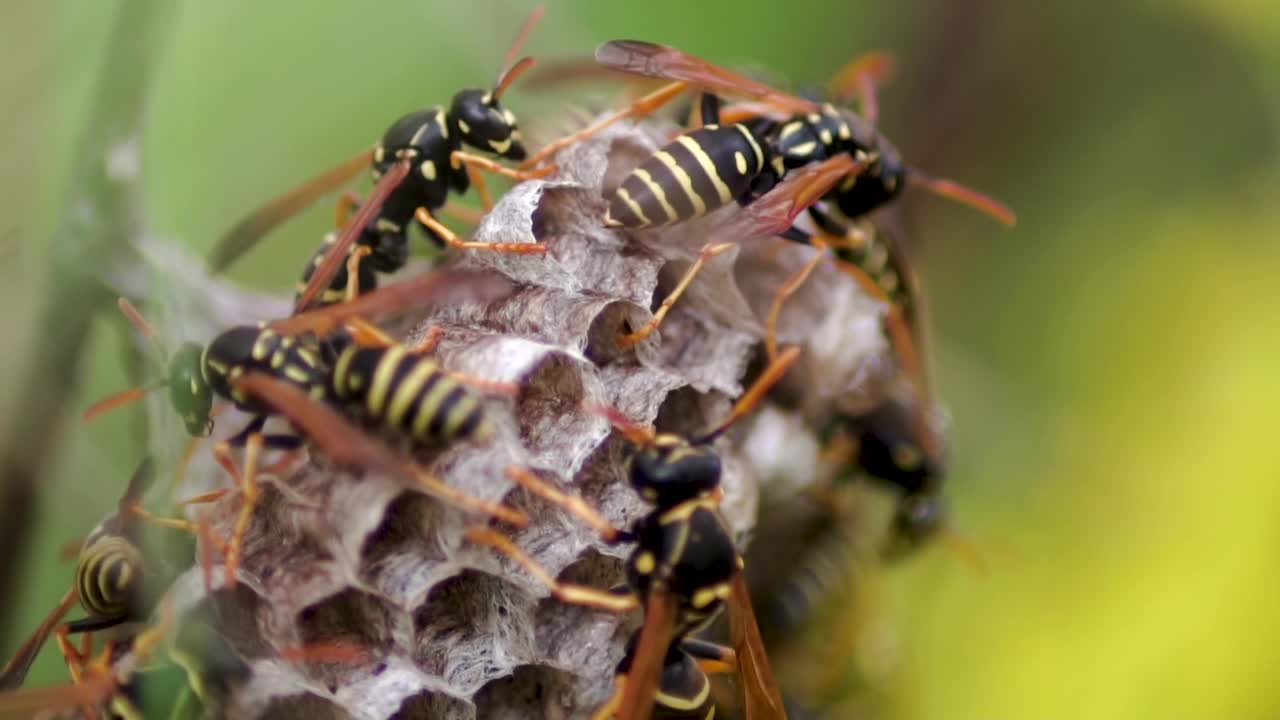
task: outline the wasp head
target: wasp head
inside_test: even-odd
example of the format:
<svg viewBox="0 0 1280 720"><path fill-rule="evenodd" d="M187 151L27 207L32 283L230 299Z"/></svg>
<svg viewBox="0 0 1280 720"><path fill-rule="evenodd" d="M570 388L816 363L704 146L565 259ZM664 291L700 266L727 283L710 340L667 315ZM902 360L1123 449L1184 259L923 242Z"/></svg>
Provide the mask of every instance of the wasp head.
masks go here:
<svg viewBox="0 0 1280 720"><path fill-rule="evenodd" d="M482 151L495 154L506 159L523 160L526 156L515 115L503 106L493 93L479 89L468 89L460 92L454 97L450 111L450 116L459 131L463 142Z"/></svg>

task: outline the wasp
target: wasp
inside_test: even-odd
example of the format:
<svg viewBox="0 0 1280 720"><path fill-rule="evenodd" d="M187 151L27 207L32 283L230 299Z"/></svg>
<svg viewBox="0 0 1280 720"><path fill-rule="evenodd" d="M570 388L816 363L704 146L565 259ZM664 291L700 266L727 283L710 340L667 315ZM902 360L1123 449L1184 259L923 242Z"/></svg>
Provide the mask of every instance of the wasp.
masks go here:
<svg viewBox="0 0 1280 720"><path fill-rule="evenodd" d="M373 272L388 273L402 268L408 257L408 228L415 222L439 245L467 249L483 249L519 253L544 253L547 248L529 243L502 244L463 241L433 216L445 206L450 194L464 194L474 182L487 210L493 205L481 170L520 180L546 176L554 167L530 171L514 170L464 148L510 160L524 160L526 153L516 116L500 102L503 94L535 61L530 57L513 60L544 11L538 6L522 27L491 90L471 88L457 92L448 107L437 106L411 112L394 121L373 148L347 160L258 208L221 238L209 262L214 271L224 269L278 224L354 177L365 168L370 168L376 186L352 219L346 220L352 200L348 196L340 202L338 214L342 232L326 239L307 265L296 305L300 311L317 302L336 302L345 284L337 275L356 248L370 268L360 275L360 287L367 290L377 283Z"/></svg>
<svg viewBox="0 0 1280 720"><path fill-rule="evenodd" d="M564 494L527 472L509 472L522 486L575 514L595 528L610 528L600 534L607 543L636 542L626 564L629 593L618 594L558 581L512 541L489 527L473 527L467 535L471 541L488 545L516 560L563 601L619 612L644 607L645 622L630 643L616 674L617 691L609 702L595 713L596 718L654 718L707 718L715 711L707 671L737 670L742 677L748 709L768 717L785 717L780 692L773 681L742 573L744 562L718 509L722 464L712 443L749 411L800 356L795 347L783 353L739 400L727 418L714 429L693 438L667 433L654 433L637 426L610 408L599 408L636 447L630 461L630 481L635 491L654 508L626 531L613 528L580 500L566 502ZM693 638L729 607L732 647L725 647Z"/></svg>
<svg viewBox="0 0 1280 720"><path fill-rule="evenodd" d="M342 403L353 395L383 397L382 375L396 370L391 366L362 389L354 380L365 366L369 354L353 350L345 328L349 323L360 338L372 331L373 326L360 319L361 312L371 316L398 312L451 295L464 286L468 298L483 301L500 297L511 290L509 283L489 273L438 271L407 279L345 303L269 323L232 327L203 346L189 342L172 355L164 381L115 394L91 406L83 415L86 421L139 398L151 390L168 387L173 405L190 433L198 439L209 433L215 396L254 416L242 431L214 446L214 457L230 474L244 498L225 562L229 582L234 582L241 544L259 493L257 482L259 462L264 450L297 451L304 439L292 433L269 434L263 431L269 418L277 414L277 405L240 388L241 379L252 374L268 377L299 392L315 409ZM482 436L488 426L479 420L468 428L432 422L460 404L475 408L478 403L448 394L415 404L415 416L427 425L417 438L444 441ZM523 519L507 508L471 498L408 465L397 465L398 472L408 471L432 492L470 510L491 513L518 523ZM121 299L119 308L139 331L159 346L158 333L127 300ZM435 367L439 381L433 387L454 389L458 382ZM230 457L235 447L244 447L243 470ZM296 428L306 411L293 406L294 414L286 416ZM348 433L363 434L343 417L336 420ZM341 446L343 441L333 436L324 447ZM385 407L389 412L397 407L394 401ZM421 367L428 367L429 361L421 359Z"/></svg>
<svg viewBox="0 0 1280 720"><path fill-rule="evenodd" d="M11 690L21 685L31 664L50 636L55 635L76 681L80 680L78 668L91 653L90 634L122 625L144 621L151 613L162 582L160 562L153 552L143 551L142 523L202 535L202 528L197 524L181 519L156 516L142 506L142 497L152 485L154 474L151 459L145 459L134 471L114 513L102 521L84 540L78 553L72 587L0 673L0 690ZM86 617L66 622L62 621L77 601L86 613ZM73 647L69 637L81 633L86 639L80 650ZM201 496L184 501L183 505L210 502L211 496Z"/></svg>
<svg viewBox="0 0 1280 720"><path fill-rule="evenodd" d="M819 230L845 248L845 257L859 270L879 264L882 251L848 223L896 199L908 184L915 184L978 209L1006 224L1014 224L1015 214L995 200L948 180L934 178L906 164L895 147L873 127L877 106L873 82L887 73L888 57L874 53L850 63L840 74L833 94L842 99L851 95L850 88L863 96L864 117L837 105L793 96L678 49L641 41L619 40L604 43L595 51L598 64L616 71L673 82L540 151L531 162L624 118L649 114L690 87L702 88L701 116L704 126L681 136L643 162L622 183L610 201L605 223L615 227L642 228L688 220L734 201L752 204L779 178L797 169L846 155L853 161L839 181L828 186L821 199L836 206L844 221L814 202L806 206ZM776 357L776 320L783 301L797 290L823 256L819 254L780 289L769 321L767 339L771 357ZM799 242L826 243L791 225L775 234ZM722 115L716 93L746 99L747 104ZM632 343L651 331L655 325L623 339ZM691 271L696 272L712 251L709 245Z"/></svg>
<svg viewBox="0 0 1280 720"><path fill-rule="evenodd" d="M149 677L152 659L163 646L170 661L186 672L186 679L167 717L223 717L227 709L224 702L233 688L250 680L251 668L226 639L206 586L206 595L195 604L176 611L173 593L160 600L153 622L108 645L95 657L90 651L68 661L74 678L70 685L22 691L6 685L0 693L0 717L45 717L44 713L79 710L77 717L95 718L102 717L141 720L156 713L142 702L150 697L143 687ZM275 650L279 660L290 662L358 662L366 658L365 649L342 643L319 643Z"/></svg>

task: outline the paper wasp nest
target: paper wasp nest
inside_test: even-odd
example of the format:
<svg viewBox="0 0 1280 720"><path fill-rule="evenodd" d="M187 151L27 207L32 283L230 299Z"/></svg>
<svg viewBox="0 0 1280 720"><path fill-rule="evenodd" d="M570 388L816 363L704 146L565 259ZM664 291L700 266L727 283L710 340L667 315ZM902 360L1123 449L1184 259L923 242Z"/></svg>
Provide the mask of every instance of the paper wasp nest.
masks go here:
<svg viewBox="0 0 1280 720"><path fill-rule="evenodd" d="M512 538L558 577L607 589L623 581L623 560L630 546L608 547L575 518L513 486L503 471L514 462L580 495L622 528L646 511L627 482L628 445L602 418L583 410L584 400L614 406L636 421L683 433L703 430L725 416L759 350L764 320L776 286L810 257L811 250L771 238L753 238L711 261L654 335L632 350L618 347L615 336L644 324L656 299L662 298L737 205L672 228L627 234L604 229L605 199L623 176L666 140L668 127L647 124L619 127L561 153L557 175L519 185L504 196L476 232L478 241L545 243L546 256L470 251L458 265L496 268L519 285L514 295L490 306L445 306L418 320L409 338L436 326L444 332L436 354L447 368L492 380L519 383L518 397L492 395L486 405L499 430L487 446L461 445L415 456L420 463L458 490L523 509L533 522ZM247 534L238 588L224 590L218 565L213 595L227 639L253 670L247 682L234 685L225 705L230 717L483 718L587 717L612 691L612 674L639 614L621 617L560 602L529 574L489 549L464 543L464 528L478 519L429 497L405 479L337 471L318 452L288 478L268 478ZM762 476L789 494L813 477L817 444L804 422L839 398L877 393L890 366L879 323L884 307L862 295L834 269L823 266L788 304L780 325L782 342L804 342L807 351L782 390L799 399L795 411L771 409L769 426L750 433L753 417L719 443L725 459L725 514L745 545L755 524ZM306 662L284 659L285 649L334 642L363 648L364 658L356 661ZM189 475L188 493L228 484L202 450ZM241 501L234 493L211 512L215 531L229 536ZM240 429L234 412L218 418L218 436ZM745 454L738 445L747 436L772 449ZM156 407L158 424L172 430L171 409ZM811 438L806 445L777 440L787 433ZM221 307L220 322L248 322L255 317L229 318Z"/></svg>

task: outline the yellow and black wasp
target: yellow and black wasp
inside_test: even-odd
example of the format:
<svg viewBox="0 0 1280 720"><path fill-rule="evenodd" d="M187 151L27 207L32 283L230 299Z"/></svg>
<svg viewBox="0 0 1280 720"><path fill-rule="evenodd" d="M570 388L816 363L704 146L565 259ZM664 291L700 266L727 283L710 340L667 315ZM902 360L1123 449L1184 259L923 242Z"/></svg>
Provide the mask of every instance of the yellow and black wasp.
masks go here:
<svg viewBox="0 0 1280 720"><path fill-rule="evenodd" d="M165 559L144 547L143 525L179 530L197 536L201 531L197 524L182 519L159 517L143 508L142 498L153 482L153 463L147 458L135 470L114 512L93 529L84 540L77 555L73 586L0 672L0 690L11 690L21 685L31 664L51 635L56 637L75 679L79 679L78 668L92 652L89 643L90 634L130 623L143 622L151 615L160 594L169 580ZM87 615L83 618L62 622L77 600ZM72 645L69 636L83 634L87 640L79 650ZM184 501L183 505L207 502L211 499L203 496Z"/></svg>
<svg viewBox="0 0 1280 720"><path fill-rule="evenodd" d="M408 113L393 122L373 149L365 151L262 206L236 225L220 241L209 261L213 271L223 270L278 224L369 167L377 184L349 222L349 208L358 202L346 195L340 202L337 222L342 231L328 237L306 265L296 303L297 310L341 300L348 286L346 261L355 256L359 291L375 288L378 274L400 270L408 258L408 228L416 221L436 243L453 247L542 254L547 249L535 244L493 244L464 241L433 217L444 206L451 193L464 193L475 182L487 210L492 204L481 170L519 180L543 176L553 169L549 167L527 172L512 169L462 148L467 147L504 159L521 160L527 156L515 115L501 103L502 94L535 62L529 57L513 60L544 11L539 7L531 14L515 40L492 90L469 88L456 93L448 107L437 106Z"/></svg>
<svg viewBox="0 0 1280 720"><path fill-rule="evenodd" d="M690 87L702 88L701 118L704 126L684 134L646 160L627 177L612 196L605 222L611 226L640 229L688 220L735 201L746 206L757 201L781 178L801 168L847 156L844 174L805 206L819 229L853 269L866 275L864 285L893 289L895 268L886 256L890 249L848 224L896 198L911 183L976 208L1008 225L1016 221L1013 213L997 201L951 181L931 177L905 163L896 148L875 127L875 81L887 73L888 58L872 53L850 64L840 74L831 92L840 101L856 93L862 95L864 116L837 105L794 96L673 47L635 40L614 40L599 46L595 58L601 66L626 73L673 82L590 126L553 144L530 159L537 162L550 152L577 141L621 119L650 113ZM769 353L776 356L775 329L781 303L801 285L823 254L819 255L780 290L768 324ZM790 225L775 233L798 242L814 241L812 234ZM745 99L749 102L721 113L716 94ZM694 275L714 250L710 245L689 272ZM656 323L624 339L632 343L656 327ZM833 203L840 217L822 207ZM673 296L692 278L687 276Z"/></svg>
<svg viewBox="0 0 1280 720"><path fill-rule="evenodd" d="M203 346L188 342L170 361L166 380L150 386L128 390L98 402L83 413L86 420L144 396L149 390L168 387L173 405L191 434L200 437L209 432L215 396L254 416L244 429L214 447L215 458L232 476L244 499L225 563L229 581L234 582L242 540L259 493L257 479L261 454L268 449L292 451L300 447L304 439L293 433L264 433L267 421L281 410L273 398L264 398L240 387L242 378L258 375L298 392L316 415L332 404L344 409L360 407L349 398L372 393L381 400L383 391L402 399L405 385L369 375L370 385L353 390L351 380L364 365L367 354L352 348L346 324L353 324L362 337L372 327L360 318L401 313L447 296L456 298L460 286L471 300L488 301L510 292L510 284L493 274L451 270L430 272L398 282L348 302L268 323L232 327ZM414 439L442 442L481 437L487 425L479 421L468 427L445 424L449 409L469 404L458 396L459 382L434 366L435 388L458 391L438 398L414 397L414 416L426 425ZM492 514L517 523L524 519L509 508L474 499L449 487L412 465L389 460L374 450L364 454L364 461L411 475L429 491L469 510ZM323 435L329 442L317 442L330 452L345 450L338 433L364 434L341 415L333 419L341 430ZM121 309L142 334L155 340L157 333L128 301L121 300ZM307 438L317 440L298 419L309 420L307 409L292 404L284 415ZM239 468L230 455L234 447L244 447L243 469ZM413 356L421 370L434 365L428 358ZM390 402L384 408L390 412L400 406Z"/></svg>
<svg viewBox="0 0 1280 720"><path fill-rule="evenodd" d="M785 718L780 691L774 682L742 575L743 560L719 511L722 464L712 443L738 419L744 416L800 356L797 348L784 352L740 399L727 419L714 429L693 439L667 433L655 434L637 426L610 408L598 408L637 446L630 462L630 481L635 491L654 508L626 531L615 529L578 499L570 499L529 473L513 472L513 478L532 491L564 507L600 530L606 542L636 542L627 562L628 593L614 593L558 581L507 537L487 527L474 527L467 536L474 542L490 545L519 562L563 601L620 612L644 608L645 623L632 639L616 674L617 693L593 716L599 720L652 718L710 718L715 710L707 671L736 670L742 679L749 716ZM716 619L727 606L733 647L725 647L692 637Z"/></svg>

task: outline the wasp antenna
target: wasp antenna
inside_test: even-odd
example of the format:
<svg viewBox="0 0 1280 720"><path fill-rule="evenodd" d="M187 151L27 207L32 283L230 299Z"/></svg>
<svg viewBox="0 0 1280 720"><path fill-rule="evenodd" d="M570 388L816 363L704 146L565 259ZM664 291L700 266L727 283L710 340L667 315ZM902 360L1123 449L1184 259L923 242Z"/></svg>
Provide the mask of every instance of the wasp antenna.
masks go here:
<svg viewBox="0 0 1280 720"><path fill-rule="evenodd" d="M639 445L646 445L652 442L655 434L653 430L637 423L626 416L616 408L606 405L593 402L584 402L583 409L590 413L607 419L613 427L623 434L633 443Z"/></svg>
<svg viewBox="0 0 1280 720"><path fill-rule="evenodd" d="M765 370L746 393L741 396L727 417L716 427L698 438L697 445L712 441L728 429L737 421L749 413L764 396L785 374L800 356L801 348L797 346L792 346L783 351Z"/></svg>
<svg viewBox="0 0 1280 720"><path fill-rule="evenodd" d="M545 4L535 6L520 28L507 52L503 62L503 75L509 74L515 63L515 59L519 56L529 36L544 16L545 12Z"/></svg>
<svg viewBox="0 0 1280 720"><path fill-rule="evenodd" d="M522 75L536 64L535 58L526 56L513 65L501 74L495 84L495 88L492 93L492 97L496 99L500 98L505 91Z"/></svg>
<svg viewBox="0 0 1280 720"><path fill-rule="evenodd" d="M1017 217L1014 211L988 195L949 180L929 176L913 169L908 176L913 184L920 185L934 194L975 209L1010 227L1016 225Z"/></svg>
<svg viewBox="0 0 1280 720"><path fill-rule="evenodd" d="M114 409L124 406L141 399L151 392L166 386L165 380L159 380L149 385L130 389L117 393L93 404L82 413L82 423L89 423L99 416Z"/></svg>
<svg viewBox="0 0 1280 720"><path fill-rule="evenodd" d="M311 205L324 195L336 190L368 168L372 158L373 150L364 151L323 172L305 183L278 196L252 211L221 238L208 259L208 266L211 272L216 273L223 271L259 242L271 230Z"/></svg>
<svg viewBox="0 0 1280 720"><path fill-rule="evenodd" d="M121 297L117 301L117 305L121 312L138 331L146 337L150 339L154 339L158 337L158 332L154 328L128 299Z"/></svg>

